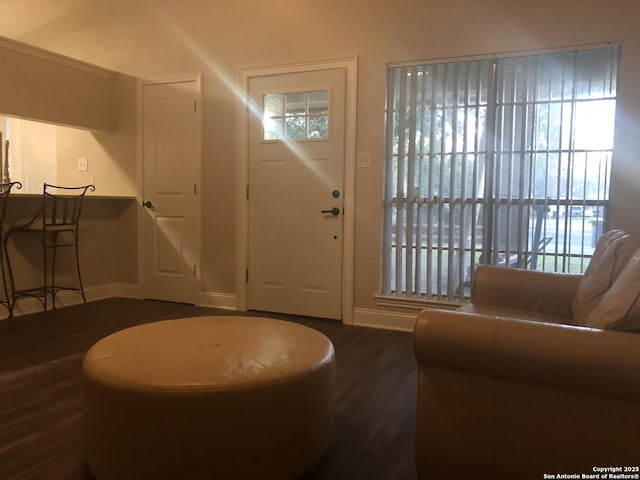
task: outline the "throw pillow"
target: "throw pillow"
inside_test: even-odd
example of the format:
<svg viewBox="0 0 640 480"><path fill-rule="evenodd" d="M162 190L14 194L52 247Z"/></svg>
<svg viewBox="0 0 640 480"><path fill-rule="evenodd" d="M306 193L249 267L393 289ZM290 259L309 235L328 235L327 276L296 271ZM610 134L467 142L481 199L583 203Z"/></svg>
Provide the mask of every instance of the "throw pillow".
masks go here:
<svg viewBox="0 0 640 480"><path fill-rule="evenodd" d="M600 302L590 315L585 325L594 328L640 332L640 249L633 254L633 255L614 282L611 288L605 293Z"/></svg>
<svg viewBox="0 0 640 480"><path fill-rule="evenodd" d="M612 285L623 264L628 259L618 258L630 255L622 246L631 237L622 230L612 230L602 235L597 242L594 254L582 278L572 304L573 321L578 325L585 325L590 315L600 302L603 296Z"/></svg>

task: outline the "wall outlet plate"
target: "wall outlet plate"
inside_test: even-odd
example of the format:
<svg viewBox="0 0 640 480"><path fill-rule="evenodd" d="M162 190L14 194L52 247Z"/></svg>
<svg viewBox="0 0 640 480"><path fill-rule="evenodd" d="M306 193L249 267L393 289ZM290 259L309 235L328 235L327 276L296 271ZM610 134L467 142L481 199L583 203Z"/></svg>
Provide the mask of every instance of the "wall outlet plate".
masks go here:
<svg viewBox="0 0 640 480"><path fill-rule="evenodd" d="M77 161L77 170L80 171L87 171L88 169L88 159L86 158L78 158Z"/></svg>
<svg viewBox="0 0 640 480"><path fill-rule="evenodd" d="M359 152L357 155L357 167L362 168L370 168L372 165L372 159L373 155L372 152Z"/></svg>

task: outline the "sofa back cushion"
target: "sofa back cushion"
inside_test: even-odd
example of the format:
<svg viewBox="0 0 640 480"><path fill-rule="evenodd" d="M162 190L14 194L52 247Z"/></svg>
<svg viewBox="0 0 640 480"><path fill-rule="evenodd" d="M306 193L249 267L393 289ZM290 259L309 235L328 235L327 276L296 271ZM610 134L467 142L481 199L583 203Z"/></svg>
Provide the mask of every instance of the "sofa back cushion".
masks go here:
<svg viewBox="0 0 640 480"><path fill-rule="evenodd" d="M591 314L600 302L605 294L613 284L635 249L636 245L631 236L620 230L612 230L602 235L596 245L592 259L584 273L572 304L573 321L577 325L585 325Z"/></svg>
<svg viewBox="0 0 640 480"><path fill-rule="evenodd" d="M599 303L590 315L585 325L594 328L640 332L640 249L633 254L620 273L609 290L605 293Z"/></svg>

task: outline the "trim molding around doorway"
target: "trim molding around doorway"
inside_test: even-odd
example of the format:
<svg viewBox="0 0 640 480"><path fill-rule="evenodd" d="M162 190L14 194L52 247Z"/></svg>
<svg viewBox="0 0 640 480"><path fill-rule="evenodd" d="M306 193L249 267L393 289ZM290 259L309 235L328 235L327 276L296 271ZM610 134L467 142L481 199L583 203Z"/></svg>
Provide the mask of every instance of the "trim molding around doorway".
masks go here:
<svg viewBox="0 0 640 480"><path fill-rule="evenodd" d="M236 309L246 311L248 304L246 274L248 266L248 200L245 192L248 182L248 122L251 109L248 100L249 80L256 77L335 69L344 69L346 74L345 131L344 212L345 218L344 225L342 275L342 323L353 324L354 320L354 272L355 218L354 212L355 190L356 127L358 56L322 61L259 67L240 68L238 84L244 101L238 102L237 147L238 156L237 181L237 227L236 236L237 240L236 261Z"/></svg>

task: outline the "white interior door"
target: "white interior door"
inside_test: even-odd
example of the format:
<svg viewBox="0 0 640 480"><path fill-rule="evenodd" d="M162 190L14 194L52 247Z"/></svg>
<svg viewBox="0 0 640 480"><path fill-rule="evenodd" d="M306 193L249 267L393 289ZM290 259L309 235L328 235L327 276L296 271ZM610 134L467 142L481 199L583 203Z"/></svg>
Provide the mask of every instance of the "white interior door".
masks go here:
<svg viewBox="0 0 640 480"><path fill-rule="evenodd" d="M346 73L344 68L250 78L249 95L257 111L249 118L248 151L249 186L248 191L248 255L247 304L249 309L340 319L342 314L342 279L345 131L345 99Z"/></svg>
<svg viewBox="0 0 640 480"><path fill-rule="evenodd" d="M144 296L148 298L195 304L197 264L199 253L200 209L199 200L200 142L201 133L200 116L198 111L199 86L196 80L147 84L142 85L143 95L143 246Z"/></svg>

